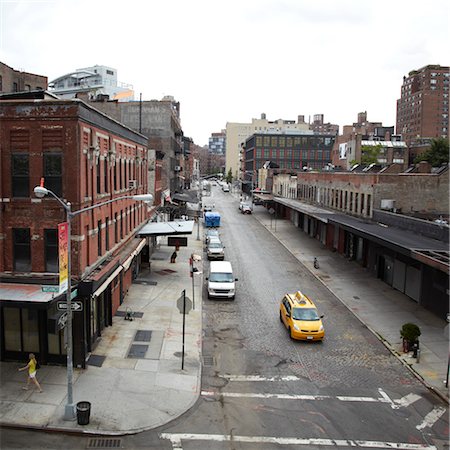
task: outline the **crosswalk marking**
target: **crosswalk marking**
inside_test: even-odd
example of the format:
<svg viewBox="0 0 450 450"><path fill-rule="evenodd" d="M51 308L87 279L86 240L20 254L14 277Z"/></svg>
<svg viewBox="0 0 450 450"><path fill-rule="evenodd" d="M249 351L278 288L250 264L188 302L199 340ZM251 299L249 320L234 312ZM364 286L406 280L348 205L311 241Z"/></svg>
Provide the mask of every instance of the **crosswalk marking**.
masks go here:
<svg viewBox="0 0 450 450"><path fill-rule="evenodd" d="M244 393L224 392L206 391L202 391L201 395L206 397L218 395L223 397L238 398L264 398L269 399L271 398L287 400L311 400L309 401L317 400L336 399L340 401L349 402L372 402L391 403L391 401L384 398L365 397L341 396L316 395L288 394L262 393Z"/></svg>
<svg viewBox="0 0 450 450"><path fill-rule="evenodd" d="M435 423L446 411L446 409L442 407L434 407L433 410L426 415L422 423L416 426L417 429L420 430L424 429L425 427L429 427L431 428Z"/></svg>
<svg viewBox="0 0 450 450"><path fill-rule="evenodd" d="M286 381L300 381L302 378L295 376L278 376L266 377L258 375L233 375L221 374L220 377L226 379L230 381L239 382L247 382L245 381L254 382L263 382L267 381L271 382Z"/></svg>
<svg viewBox="0 0 450 450"><path fill-rule="evenodd" d="M181 442L184 440L191 441L205 441L228 442L253 443L262 444L295 445L318 446L351 447L379 449L416 450L438 450L432 445L374 441L343 439L306 438L284 437L256 436L229 435L209 434L179 433L161 433L159 438L170 440L174 449L182 450Z"/></svg>

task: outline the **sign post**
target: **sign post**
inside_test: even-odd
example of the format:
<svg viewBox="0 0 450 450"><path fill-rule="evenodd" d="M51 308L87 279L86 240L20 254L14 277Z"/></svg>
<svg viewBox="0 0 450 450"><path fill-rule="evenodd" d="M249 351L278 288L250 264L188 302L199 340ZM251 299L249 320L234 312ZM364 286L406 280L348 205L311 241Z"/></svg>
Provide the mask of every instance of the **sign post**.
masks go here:
<svg viewBox="0 0 450 450"><path fill-rule="evenodd" d="M184 367L185 342L185 320L186 316L192 308L192 303L190 299L186 297L186 293L183 289L181 297L179 298L177 302L177 306L180 311L183 315L182 338L182 364L181 368L183 371Z"/></svg>

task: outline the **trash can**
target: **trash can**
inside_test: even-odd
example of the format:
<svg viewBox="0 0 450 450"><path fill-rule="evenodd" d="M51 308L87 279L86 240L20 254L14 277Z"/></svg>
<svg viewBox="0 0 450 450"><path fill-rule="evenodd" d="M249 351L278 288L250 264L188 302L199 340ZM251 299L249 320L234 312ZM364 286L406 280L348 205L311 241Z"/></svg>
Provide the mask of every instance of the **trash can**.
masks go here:
<svg viewBox="0 0 450 450"><path fill-rule="evenodd" d="M86 401L81 401L83 402L78 402L76 405L77 421L79 425L85 425L89 424L90 415L91 403Z"/></svg>

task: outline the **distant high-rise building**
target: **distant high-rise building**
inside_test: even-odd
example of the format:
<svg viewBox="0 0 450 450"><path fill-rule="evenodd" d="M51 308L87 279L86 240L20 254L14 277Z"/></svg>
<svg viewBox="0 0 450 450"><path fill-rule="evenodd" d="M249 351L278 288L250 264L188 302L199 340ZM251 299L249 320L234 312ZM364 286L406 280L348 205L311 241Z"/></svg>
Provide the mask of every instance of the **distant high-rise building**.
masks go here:
<svg viewBox="0 0 450 450"><path fill-rule="evenodd" d="M95 66L79 69L59 77L49 83L49 87L52 93L56 94L62 98L74 98L80 93L88 93L91 99L101 96L108 96L110 100L126 101L130 101L134 100L134 93L132 85L118 82L116 69L106 66L95 65Z"/></svg>
<svg viewBox="0 0 450 450"><path fill-rule="evenodd" d="M402 135L402 139L410 146L419 145L425 141L440 137L449 138L449 94L450 68L438 65L428 65L417 70L411 71L408 76L404 76L401 91L401 96L397 103L396 133Z"/></svg>
<svg viewBox="0 0 450 450"><path fill-rule="evenodd" d="M271 132L299 133L314 134L309 128L309 124L305 123L303 115L299 115L297 122L294 120L287 120L279 119L275 121L268 121L265 113L262 113L260 119L252 119L252 123L239 123L227 122L226 127L226 174L231 168L233 179L243 179L242 164L242 147L245 143L246 139L255 133L273 133Z"/></svg>
<svg viewBox="0 0 450 450"><path fill-rule="evenodd" d="M223 155L225 155L226 147L226 132L227 131L223 130L220 132L216 133L212 133L210 138L209 139L209 143L208 147L210 152L214 154Z"/></svg>
<svg viewBox="0 0 450 450"><path fill-rule="evenodd" d="M310 125L310 129L314 131L315 133L320 134L333 134L338 135L339 131L339 125L335 124L328 123L324 123L324 115L322 114L315 114L313 117L313 121Z"/></svg>

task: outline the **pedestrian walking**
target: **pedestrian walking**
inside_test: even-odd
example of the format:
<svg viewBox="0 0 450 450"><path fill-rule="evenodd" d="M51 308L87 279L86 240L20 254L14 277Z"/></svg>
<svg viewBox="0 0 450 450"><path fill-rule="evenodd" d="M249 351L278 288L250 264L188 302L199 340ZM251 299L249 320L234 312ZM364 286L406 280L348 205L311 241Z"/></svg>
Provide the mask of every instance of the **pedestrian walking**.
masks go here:
<svg viewBox="0 0 450 450"><path fill-rule="evenodd" d="M175 263L176 262L177 254L175 250L171 256L171 260L170 261L171 263Z"/></svg>
<svg viewBox="0 0 450 450"><path fill-rule="evenodd" d="M18 369L18 371L28 370L28 375L27 382L26 386L23 387L24 390L28 390L30 381L33 381L34 383L37 387L40 393L44 392L43 391L36 377L37 371L37 361L34 354L30 352L29 357L29 361L27 365L23 367Z"/></svg>

